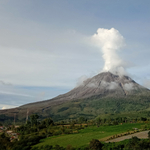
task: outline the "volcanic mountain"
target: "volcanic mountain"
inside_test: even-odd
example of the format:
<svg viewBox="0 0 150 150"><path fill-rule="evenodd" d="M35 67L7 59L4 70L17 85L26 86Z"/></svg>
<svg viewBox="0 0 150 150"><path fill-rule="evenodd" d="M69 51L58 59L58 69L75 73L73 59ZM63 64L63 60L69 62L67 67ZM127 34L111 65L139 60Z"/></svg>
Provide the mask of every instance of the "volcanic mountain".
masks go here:
<svg viewBox="0 0 150 150"><path fill-rule="evenodd" d="M150 90L138 84L128 76L123 76L115 75L110 72L104 72L95 76L84 81L83 83L66 94L60 95L52 99L33 103L27 104L13 109L1 110L0 113L0 122L6 119L11 118L15 115L18 120L25 119L28 111L29 115L33 113L37 113L41 117L45 118L46 117L51 117L55 120L69 119L70 118L75 119L81 116L88 118L93 118L101 114L105 114L125 112L133 111L148 110L150 107Z"/></svg>

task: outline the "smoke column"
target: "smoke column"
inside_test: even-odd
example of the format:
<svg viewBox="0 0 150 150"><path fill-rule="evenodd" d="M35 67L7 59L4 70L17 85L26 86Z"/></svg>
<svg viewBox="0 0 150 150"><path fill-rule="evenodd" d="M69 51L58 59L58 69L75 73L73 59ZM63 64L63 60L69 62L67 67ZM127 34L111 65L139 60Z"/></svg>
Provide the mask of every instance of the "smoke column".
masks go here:
<svg viewBox="0 0 150 150"><path fill-rule="evenodd" d="M119 33L119 31L113 28L109 29L100 28L96 31L98 32L92 36L92 41L99 47L103 54L103 58L105 62L103 69L103 71L109 71L115 74L124 75L125 73L125 68L124 70L125 64L125 62L120 58L118 54L117 54L120 49L125 45L123 36Z"/></svg>

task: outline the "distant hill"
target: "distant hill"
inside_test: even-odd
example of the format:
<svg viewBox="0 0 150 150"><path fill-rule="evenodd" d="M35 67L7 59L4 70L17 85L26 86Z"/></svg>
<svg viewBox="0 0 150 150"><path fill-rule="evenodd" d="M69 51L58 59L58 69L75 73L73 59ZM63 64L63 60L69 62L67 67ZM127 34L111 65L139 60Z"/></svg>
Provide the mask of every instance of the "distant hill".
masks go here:
<svg viewBox="0 0 150 150"><path fill-rule="evenodd" d="M83 82L83 83L66 94L60 95L52 99L28 104L12 109L0 110L0 121L4 121L9 119L13 119L15 114L17 120L25 120L28 110L29 114L36 113L41 117L45 118L46 117L52 117L56 121L66 119L75 119L81 116L87 118L92 119L100 115L116 113L126 113L145 110L146 111L150 111L150 90L138 84L128 76L123 76L115 75L109 72L104 72L97 75L92 78L90 78Z"/></svg>

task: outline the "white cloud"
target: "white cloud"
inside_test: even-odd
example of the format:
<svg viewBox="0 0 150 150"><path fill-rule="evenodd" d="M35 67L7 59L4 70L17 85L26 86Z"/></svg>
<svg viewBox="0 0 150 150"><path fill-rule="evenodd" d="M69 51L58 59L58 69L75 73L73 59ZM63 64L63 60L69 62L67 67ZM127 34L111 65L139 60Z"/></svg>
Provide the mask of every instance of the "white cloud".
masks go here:
<svg viewBox="0 0 150 150"><path fill-rule="evenodd" d="M118 88L118 84L115 82L111 82L108 87L108 89L112 90Z"/></svg>
<svg viewBox="0 0 150 150"><path fill-rule="evenodd" d="M127 84L123 84L125 85L123 86L126 91L129 91L134 89L134 85L131 83L125 83Z"/></svg>
<svg viewBox="0 0 150 150"><path fill-rule="evenodd" d="M91 83L87 84L88 87L93 88L97 88L98 86L98 84L94 83Z"/></svg>
<svg viewBox="0 0 150 150"><path fill-rule="evenodd" d="M50 99L61 94L68 92L69 90L68 88L52 87L41 87L19 86L14 86L2 85L4 84L0 85L0 103L2 103L6 105L19 106L28 103L44 100Z"/></svg>
<svg viewBox="0 0 150 150"><path fill-rule="evenodd" d="M97 52L88 48L88 45L85 45L84 36L79 34L75 32L70 32L66 33L55 35L55 42L50 40L51 41L45 41L45 43L38 42L37 45L33 43L33 45L29 44L28 41L25 42L21 35L20 37L12 38L13 40L16 39L22 40L23 42L16 41L16 44L12 45L11 42L9 44L9 38L7 41L8 43L0 45L0 53L1 51L0 60L0 80L8 83L12 83L13 85L36 86L54 86L67 87L74 88L76 79L84 74L88 74L95 70L99 70L99 66L97 62L101 63L98 57ZM16 46L18 42L19 42L20 46ZM41 35L42 40L45 39ZM49 36L54 36L50 34ZM28 40L28 35L27 38Z"/></svg>
<svg viewBox="0 0 150 150"><path fill-rule="evenodd" d="M102 81L101 84L101 86L107 89L112 90L116 89L118 87L118 83L114 82L108 82Z"/></svg>
<svg viewBox="0 0 150 150"><path fill-rule="evenodd" d="M0 84L8 86L12 86L12 84L11 83L7 83L1 80L0 83Z"/></svg>
<svg viewBox="0 0 150 150"><path fill-rule="evenodd" d="M77 87L81 85L84 85L84 81L85 81L89 78L85 75L84 75L79 78L78 79L76 84L76 88Z"/></svg>
<svg viewBox="0 0 150 150"><path fill-rule="evenodd" d="M97 88L99 83L97 82L96 82L95 78L91 78L93 79L87 84L88 87L93 88Z"/></svg>
<svg viewBox="0 0 150 150"><path fill-rule="evenodd" d="M120 56L122 46L124 46L124 37L118 32L124 33L129 46L123 53L123 57L138 65L136 69L131 68L130 71L133 74L139 75L139 78L144 77L149 69L148 63L149 65L149 43L148 39L149 33L143 30L149 31L149 24L141 22L140 28L135 28L135 26L139 24L139 20L135 20L133 24L130 20L126 20L126 28L119 24L121 19L114 21L118 23L115 25L119 31L113 28L107 29L100 28L97 33L93 36L94 44L96 44L103 54L103 57L105 61L104 68L102 58L98 55L97 48L91 46L87 40L87 36L89 37L97 27L98 23L105 27L112 26L112 22L111 18L107 20L105 16L111 12L111 8L106 9L96 9L92 7L91 9L100 11L100 14L107 14L105 15L101 15L101 19L97 19L93 14L89 13L89 10L83 10L82 7L77 7L78 3L68 3L61 2L61 6L56 2L51 5L51 2L45 3L41 2L37 2L36 9L34 1L27 2L2 1L0 7L0 54L0 103L4 101L5 104L18 105L43 99L47 99L64 93L68 90L73 88L76 84L76 80L81 76L85 74L87 76L93 72L95 76L99 70L110 70L115 72L116 70L122 74L125 74L125 68L127 68L125 63ZM112 89L116 87L115 83L111 83L108 88ZM98 87L94 83L87 85L91 87ZM82 78L77 84L81 84L86 78ZM40 87L33 89L28 87ZM149 86L147 81L144 85ZM98 3L93 4L99 7ZM7 86L11 83L12 87ZM75 19L71 19L73 15ZM87 35L82 35L82 33Z"/></svg>
<svg viewBox="0 0 150 150"><path fill-rule="evenodd" d="M150 89L150 79L145 79L143 82L143 86Z"/></svg>
<svg viewBox="0 0 150 150"><path fill-rule="evenodd" d="M1 109L4 110L4 109L7 109L7 107L6 106L3 106ZM8 107L9 108L9 107Z"/></svg>
<svg viewBox="0 0 150 150"><path fill-rule="evenodd" d="M109 29L100 28L96 31L98 32L92 36L92 40L94 44L99 47L103 54L103 58L105 62L103 69L103 71L109 71L116 74L117 73L121 75L124 75L125 73L125 69L126 63L120 58L118 52L119 54L120 48L121 50L124 46L125 45L123 36L119 33L119 31L113 28Z"/></svg>
<svg viewBox="0 0 150 150"><path fill-rule="evenodd" d="M13 95L17 96L30 97L35 97L30 95L24 94L14 93L12 92L0 91L0 94Z"/></svg>
<svg viewBox="0 0 150 150"><path fill-rule="evenodd" d="M82 34L73 28L51 28L49 24L45 24L42 22L36 22L31 19L26 19L22 17L11 16L7 10L5 14L2 10L0 10L2 15L0 17L0 22L1 26L0 31L0 53L1 51L0 60L0 81L3 81L7 83L12 83L13 85L36 86L43 86L66 87L73 88L76 83L76 79L84 74L88 74L100 68L98 65L93 65L101 61L98 59L97 52L91 50L85 41L86 36Z"/></svg>
<svg viewBox="0 0 150 150"><path fill-rule="evenodd" d="M13 105L0 104L0 109L4 110L2 109L8 109L18 107Z"/></svg>

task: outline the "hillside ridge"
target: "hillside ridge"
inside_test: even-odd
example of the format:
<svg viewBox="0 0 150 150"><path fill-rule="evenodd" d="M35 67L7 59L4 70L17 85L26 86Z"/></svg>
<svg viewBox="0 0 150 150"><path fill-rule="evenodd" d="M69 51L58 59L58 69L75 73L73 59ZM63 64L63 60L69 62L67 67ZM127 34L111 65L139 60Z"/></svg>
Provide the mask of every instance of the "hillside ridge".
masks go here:
<svg viewBox="0 0 150 150"><path fill-rule="evenodd" d="M125 111L133 111L132 104L135 108L138 106L137 110L150 107L150 100L149 96L150 94L150 90L140 85L133 80L127 76L123 76L115 75L109 72L103 72L95 76L86 80L81 84L73 89L67 93L63 94L51 99L33 103L26 104L16 108L3 110L0 110L0 115L4 115L12 117L16 114L17 118L20 119L26 118L27 110L29 110L29 114L36 113L43 117L47 117L49 116L53 118L58 118L57 120L67 117L71 116L75 118L76 117L82 114L87 116L94 115L90 117L96 117L98 114L98 112L104 113L108 112L110 113L114 111L116 112ZM129 107L127 105L132 105L127 109L123 107ZM112 108L108 111L109 106ZM146 101L145 105L142 101Z"/></svg>

